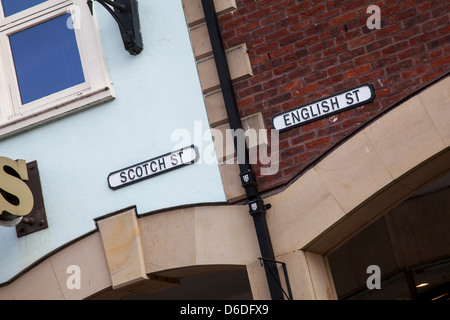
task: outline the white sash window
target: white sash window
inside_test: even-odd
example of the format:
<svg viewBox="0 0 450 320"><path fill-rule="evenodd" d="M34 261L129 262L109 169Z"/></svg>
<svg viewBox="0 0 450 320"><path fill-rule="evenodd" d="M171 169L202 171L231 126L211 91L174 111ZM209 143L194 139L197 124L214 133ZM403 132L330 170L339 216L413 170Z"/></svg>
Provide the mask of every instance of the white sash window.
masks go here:
<svg viewBox="0 0 450 320"><path fill-rule="evenodd" d="M108 74L99 36L98 28L85 0L0 0L0 107L0 136L2 136L105 100L113 98L113 90Z"/></svg>

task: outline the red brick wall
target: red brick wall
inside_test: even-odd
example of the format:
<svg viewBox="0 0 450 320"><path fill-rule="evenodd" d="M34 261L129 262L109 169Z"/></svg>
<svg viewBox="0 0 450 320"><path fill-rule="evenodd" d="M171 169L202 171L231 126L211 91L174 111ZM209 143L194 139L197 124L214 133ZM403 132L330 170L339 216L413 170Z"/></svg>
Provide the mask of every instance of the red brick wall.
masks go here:
<svg viewBox="0 0 450 320"><path fill-rule="evenodd" d="M220 16L219 20L226 48L245 43L248 48L254 74L252 78L236 82L235 89L239 108L242 116L261 111L264 115L266 127L271 128L271 120L274 114L294 108L324 97L367 83L372 84L375 89L375 100L365 106L343 112L337 115L280 133L280 171L274 176L259 176L259 166L255 165L261 190L267 190L287 183L316 161L327 151L366 123L408 96L449 72L450 66L450 2L446 0L374 0L236 0L237 10ZM365 23L371 14L366 12L368 5L377 4L381 10L381 29L369 30Z"/></svg>

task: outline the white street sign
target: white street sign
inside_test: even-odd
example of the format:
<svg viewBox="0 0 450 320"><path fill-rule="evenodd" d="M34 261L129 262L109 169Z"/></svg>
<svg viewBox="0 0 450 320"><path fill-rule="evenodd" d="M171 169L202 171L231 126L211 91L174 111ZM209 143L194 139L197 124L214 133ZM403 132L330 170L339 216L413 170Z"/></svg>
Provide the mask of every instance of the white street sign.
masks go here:
<svg viewBox="0 0 450 320"><path fill-rule="evenodd" d="M177 169L187 165L195 163L198 159L198 153L196 148L193 144L192 146L183 148L149 160L140 163L111 173L108 177L108 184L111 189L116 189L141 181L175 169Z"/></svg>
<svg viewBox="0 0 450 320"><path fill-rule="evenodd" d="M374 92L373 88L370 84L366 84L359 87L351 89L333 96L302 106L292 110L275 115L272 121L274 129L281 131L287 130L299 126L327 117L340 112L366 104L374 99Z"/></svg>

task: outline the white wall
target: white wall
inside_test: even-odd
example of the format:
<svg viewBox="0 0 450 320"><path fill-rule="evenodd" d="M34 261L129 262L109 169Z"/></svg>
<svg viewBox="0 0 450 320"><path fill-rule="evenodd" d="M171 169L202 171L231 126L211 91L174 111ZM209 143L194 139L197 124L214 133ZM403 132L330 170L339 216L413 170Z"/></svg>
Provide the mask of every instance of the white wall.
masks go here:
<svg viewBox="0 0 450 320"><path fill-rule="evenodd" d="M21 238L16 237L15 228L0 227L0 283L4 282L46 254L95 228L94 218L134 205L140 213L181 205L208 202L221 202L226 200L218 168L216 164L207 164L201 159L198 164L182 168L115 191L108 188L107 177L111 172L172 151L180 142L171 140L172 133L178 129L188 130L196 140L191 142L199 146L201 158L202 150L212 144L208 131L208 122L184 15L181 0L141 0L139 4L141 26L145 49L139 56L132 56L124 49L117 25L113 19L99 4L95 4L105 53L109 70L116 92L116 100L90 108L0 141L0 155L14 159L37 160L40 174L49 228Z"/></svg>

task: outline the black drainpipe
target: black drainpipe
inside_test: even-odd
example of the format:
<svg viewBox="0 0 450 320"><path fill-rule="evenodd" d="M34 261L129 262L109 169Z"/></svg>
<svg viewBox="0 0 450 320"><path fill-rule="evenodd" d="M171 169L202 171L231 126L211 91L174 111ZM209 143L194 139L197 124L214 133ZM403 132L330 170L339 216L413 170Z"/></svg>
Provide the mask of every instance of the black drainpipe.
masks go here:
<svg viewBox="0 0 450 320"><path fill-rule="evenodd" d="M238 162L240 169L240 176L242 184L245 190L250 212L253 218L259 244L262 257L268 263L264 263L265 272L272 300L284 300L277 267L275 262L275 258L271 241L265 215L271 205L265 205L258 191L256 178L249 161L248 151L245 145L244 140L243 130L233 88L220 30L217 19L213 0L202 0L203 9L211 43L226 109L231 130L234 130L234 144L236 149Z"/></svg>

